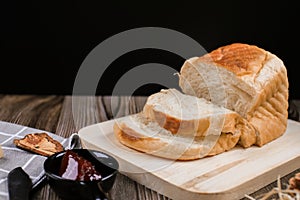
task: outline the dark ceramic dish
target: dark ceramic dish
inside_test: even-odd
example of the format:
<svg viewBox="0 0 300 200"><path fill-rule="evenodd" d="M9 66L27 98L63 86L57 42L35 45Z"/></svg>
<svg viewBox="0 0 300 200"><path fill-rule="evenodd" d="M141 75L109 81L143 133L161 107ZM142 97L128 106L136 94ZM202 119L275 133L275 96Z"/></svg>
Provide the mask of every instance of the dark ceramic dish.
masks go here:
<svg viewBox="0 0 300 200"><path fill-rule="evenodd" d="M59 171L61 164L63 156L67 151L60 152L53 155L47 158L44 163L44 169L50 186L56 193L59 196L63 199L70 199L75 200L79 199L94 200L107 199L105 193L109 192L113 185L117 174L118 173L119 165L117 160L111 156L105 153L99 151L83 149L73 149L72 151L76 153L92 163L95 167L96 170L100 172L102 177L100 180L88 181L79 181L62 178L59 174Z"/></svg>

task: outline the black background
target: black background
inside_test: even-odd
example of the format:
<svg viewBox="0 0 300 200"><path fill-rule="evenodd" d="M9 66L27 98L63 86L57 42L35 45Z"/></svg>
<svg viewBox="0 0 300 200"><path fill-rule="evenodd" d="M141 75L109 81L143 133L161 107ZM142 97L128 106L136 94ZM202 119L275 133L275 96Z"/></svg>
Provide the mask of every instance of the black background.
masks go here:
<svg viewBox="0 0 300 200"><path fill-rule="evenodd" d="M49 1L45 0L25 1L10 0L0 2L0 48L1 62L0 93L25 94L72 94L73 85L78 69L85 58L92 49L104 40L116 34L129 29L149 26L169 28L184 33L199 42L208 52L220 46L236 42L242 42L256 45L275 54L284 61L288 71L290 86L290 98L300 98L299 84L300 80L296 71L297 48L299 41L297 6L289 1L199 1L192 2L186 1L175 2L171 1L86 1ZM168 52L150 49L146 49L124 54L110 65L102 78L97 91L99 95L110 95L114 84L122 74L131 68L144 63L155 62L166 64L178 70L183 63L183 59ZM148 95L158 90L160 86L150 87L146 85L140 88L135 94L142 95Z"/></svg>

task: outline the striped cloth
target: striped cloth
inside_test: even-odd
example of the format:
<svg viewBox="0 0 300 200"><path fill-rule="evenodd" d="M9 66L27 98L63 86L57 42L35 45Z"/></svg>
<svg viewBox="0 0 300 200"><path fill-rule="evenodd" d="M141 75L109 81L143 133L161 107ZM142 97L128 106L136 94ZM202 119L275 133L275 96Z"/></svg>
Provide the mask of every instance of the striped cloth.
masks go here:
<svg viewBox="0 0 300 200"><path fill-rule="evenodd" d="M6 122L0 121L0 142L3 151L4 157L0 158L0 200L5 200L9 199L8 194L7 177L9 172L13 169L17 167L22 167L23 170L29 175L33 182L38 179L38 177L42 175L43 171L43 164L46 158L46 157L31 153L17 148L13 142L14 139L18 139L23 138L26 134L33 133L45 132L51 136L54 139L58 141L65 147L68 143L67 139L51 133L41 130L15 124Z"/></svg>

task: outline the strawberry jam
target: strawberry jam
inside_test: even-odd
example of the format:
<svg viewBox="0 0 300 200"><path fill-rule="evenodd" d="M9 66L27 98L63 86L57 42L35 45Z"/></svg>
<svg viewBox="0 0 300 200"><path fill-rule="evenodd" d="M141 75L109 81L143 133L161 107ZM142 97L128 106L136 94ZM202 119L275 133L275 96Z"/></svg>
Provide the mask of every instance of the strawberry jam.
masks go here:
<svg viewBox="0 0 300 200"><path fill-rule="evenodd" d="M63 178L80 181L90 181L97 180L101 179L101 175L95 168L90 161L87 160L80 156L76 153L70 150L67 150L62 159L62 162L60 168L59 175L63 177Z"/></svg>

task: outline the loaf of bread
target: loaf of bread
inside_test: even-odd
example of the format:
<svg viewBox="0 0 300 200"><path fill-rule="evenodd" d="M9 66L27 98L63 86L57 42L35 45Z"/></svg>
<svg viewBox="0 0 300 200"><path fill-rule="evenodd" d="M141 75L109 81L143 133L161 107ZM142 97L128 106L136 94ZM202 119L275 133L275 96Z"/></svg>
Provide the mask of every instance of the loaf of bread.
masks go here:
<svg viewBox="0 0 300 200"><path fill-rule="evenodd" d="M256 139L255 131L251 125L237 113L213 104L204 99L184 94L175 89L164 89L159 92L149 96L142 112L133 116L122 118L116 121L114 128L114 132L119 141L123 144L134 149L161 157L179 160L190 160L197 159L202 157L215 155L231 149L239 143L244 147L248 147L255 143Z"/></svg>
<svg viewBox="0 0 300 200"><path fill-rule="evenodd" d="M225 107L230 110L235 111L247 120L256 130L257 136L255 145L261 146L281 136L285 131L287 127L288 107L288 86L289 86L286 68L282 60L275 55L257 46L239 43L236 43L221 47L205 55L187 60L181 68L179 75L179 85L184 93L206 99L217 105Z"/></svg>
<svg viewBox="0 0 300 200"><path fill-rule="evenodd" d="M200 57L195 57L187 60L181 68L179 75L179 85L182 91L175 89L164 89L159 92L149 96L142 112L116 120L114 127L115 136L124 145L136 150L161 157L179 160L191 160L219 154L229 150L238 145L246 148L253 145L262 146L281 136L286 131L288 114L288 81L286 69L282 61L275 55L254 45L235 43L230 45L221 47Z"/></svg>

